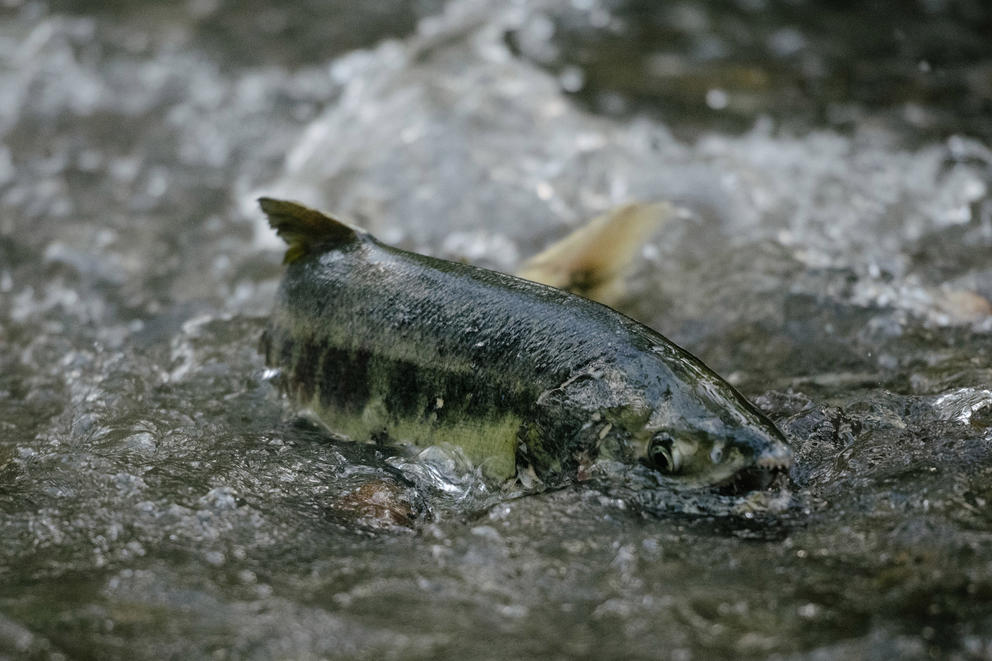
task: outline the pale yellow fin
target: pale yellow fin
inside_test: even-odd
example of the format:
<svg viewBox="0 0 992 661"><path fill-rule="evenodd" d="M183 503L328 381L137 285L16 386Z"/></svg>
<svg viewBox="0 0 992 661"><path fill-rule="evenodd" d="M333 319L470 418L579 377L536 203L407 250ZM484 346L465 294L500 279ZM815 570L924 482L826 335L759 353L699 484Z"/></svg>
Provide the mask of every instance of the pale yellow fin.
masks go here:
<svg viewBox="0 0 992 661"><path fill-rule="evenodd" d="M612 305L623 295L623 277L643 245L657 229L675 214L674 207L666 202L646 204L627 204L592 220L524 263L517 273L520 277L570 291Z"/></svg>
<svg viewBox="0 0 992 661"><path fill-rule="evenodd" d="M322 213L297 203L265 197L260 197L258 201L261 208L268 218L269 224L288 245L284 258L284 263L289 264L313 252L332 249L356 240L365 233Z"/></svg>

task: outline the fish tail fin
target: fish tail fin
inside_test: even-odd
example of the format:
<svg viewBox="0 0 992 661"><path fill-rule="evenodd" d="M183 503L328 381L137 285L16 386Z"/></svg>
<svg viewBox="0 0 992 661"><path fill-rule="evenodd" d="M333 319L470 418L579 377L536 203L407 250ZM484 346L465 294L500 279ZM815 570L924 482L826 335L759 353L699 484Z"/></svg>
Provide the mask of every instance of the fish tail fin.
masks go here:
<svg viewBox="0 0 992 661"><path fill-rule="evenodd" d="M288 245L283 262L290 264L318 250L326 250L341 246L358 239L363 233L359 230L320 212L294 202L264 197L259 197L258 202L262 210L267 216L270 225Z"/></svg>
<svg viewBox="0 0 992 661"><path fill-rule="evenodd" d="M607 304L615 303L623 294L623 277L638 251L653 233L675 214L675 208L667 202L628 204L593 219L524 263L517 273L520 277L570 291Z"/></svg>

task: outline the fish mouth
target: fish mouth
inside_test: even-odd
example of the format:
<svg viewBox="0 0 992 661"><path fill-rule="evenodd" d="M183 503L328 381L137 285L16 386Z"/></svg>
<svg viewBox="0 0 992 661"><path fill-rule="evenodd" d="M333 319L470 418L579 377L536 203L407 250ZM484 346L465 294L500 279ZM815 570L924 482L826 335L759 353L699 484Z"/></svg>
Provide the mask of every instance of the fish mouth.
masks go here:
<svg viewBox="0 0 992 661"><path fill-rule="evenodd" d="M725 495L737 495L753 491L764 490L776 485L784 485L788 480L788 471L791 461L774 461L769 458L766 462L760 460L754 464L741 469L716 486L717 491Z"/></svg>
<svg viewBox="0 0 992 661"><path fill-rule="evenodd" d="M725 481L716 486L717 491L725 495L736 495L747 492L766 489L771 486L780 471L756 466L752 466L737 472Z"/></svg>
<svg viewBox="0 0 992 661"><path fill-rule="evenodd" d="M733 495L760 490L765 490L777 485L782 486L788 483L788 472L793 460L793 452L790 446L784 441L766 442L747 465L742 466L726 479L716 485L717 489L724 494Z"/></svg>
<svg viewBox="0 0 992 661"><path fill-rule="evenodd" d="M790 447L784 444L776 444L776 445L763 451L754 461L754 466L761 469L768 470L782 470L787 471L792 463L793 453Z"/></svg>

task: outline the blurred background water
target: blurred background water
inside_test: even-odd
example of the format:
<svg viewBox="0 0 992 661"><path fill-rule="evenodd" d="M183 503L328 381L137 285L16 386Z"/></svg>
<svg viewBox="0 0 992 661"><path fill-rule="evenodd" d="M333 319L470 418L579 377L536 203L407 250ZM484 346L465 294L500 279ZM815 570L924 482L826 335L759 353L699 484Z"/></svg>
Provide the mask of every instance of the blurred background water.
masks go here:
<svg viewBox="0 0 992 661"><path fill-rule="evenodd" d="M958 658L992 658L992 67L992 10L981 0L919 0L903 3L798 0L485 2L460 0L147 3L8 0L0 3L0 655L12 658ZM273 387L255 347L280 276L281 250L253 205L257 193L289 196L354 219L389 243L508 271L597 212L631 200L670 199L687 209L644 248L620 309L660 330L729 378L779 423L797 450L789 490L702 501L614 482L507 500L440 457L415 459L336 441L298 420Z"/></svg>

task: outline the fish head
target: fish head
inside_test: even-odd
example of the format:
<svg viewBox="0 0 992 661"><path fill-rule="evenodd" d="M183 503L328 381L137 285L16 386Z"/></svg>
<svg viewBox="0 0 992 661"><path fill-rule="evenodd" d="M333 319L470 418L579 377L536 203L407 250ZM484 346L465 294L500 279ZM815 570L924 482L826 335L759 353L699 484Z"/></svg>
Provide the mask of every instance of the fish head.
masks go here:
<svg viewBox="0 0 992 661"><path fill-rule="evenodd" d="M727 486L736 492L767 487L778 473L786 472L791 465L793 453L785 437L768 418L729 384L692 357L686 354L680 357L680 373L674 375L679 383L665 385L652 400L646 421L634 436L637 459L656 471L668 481L685 486Z"/></svg>
<svg viewBox="0 0 992 661"><path fill-rule="evenodd" d="M688 425L667 426L662 429L646 429L645 439L642 443L639 459L669 480L687 486L729 486L736 490L749 490L769 486L777 473L787 471L792 462L792 451L779 431L772 425L751 425L729 429L716 425L693 425L691 420Z"/></svg>

